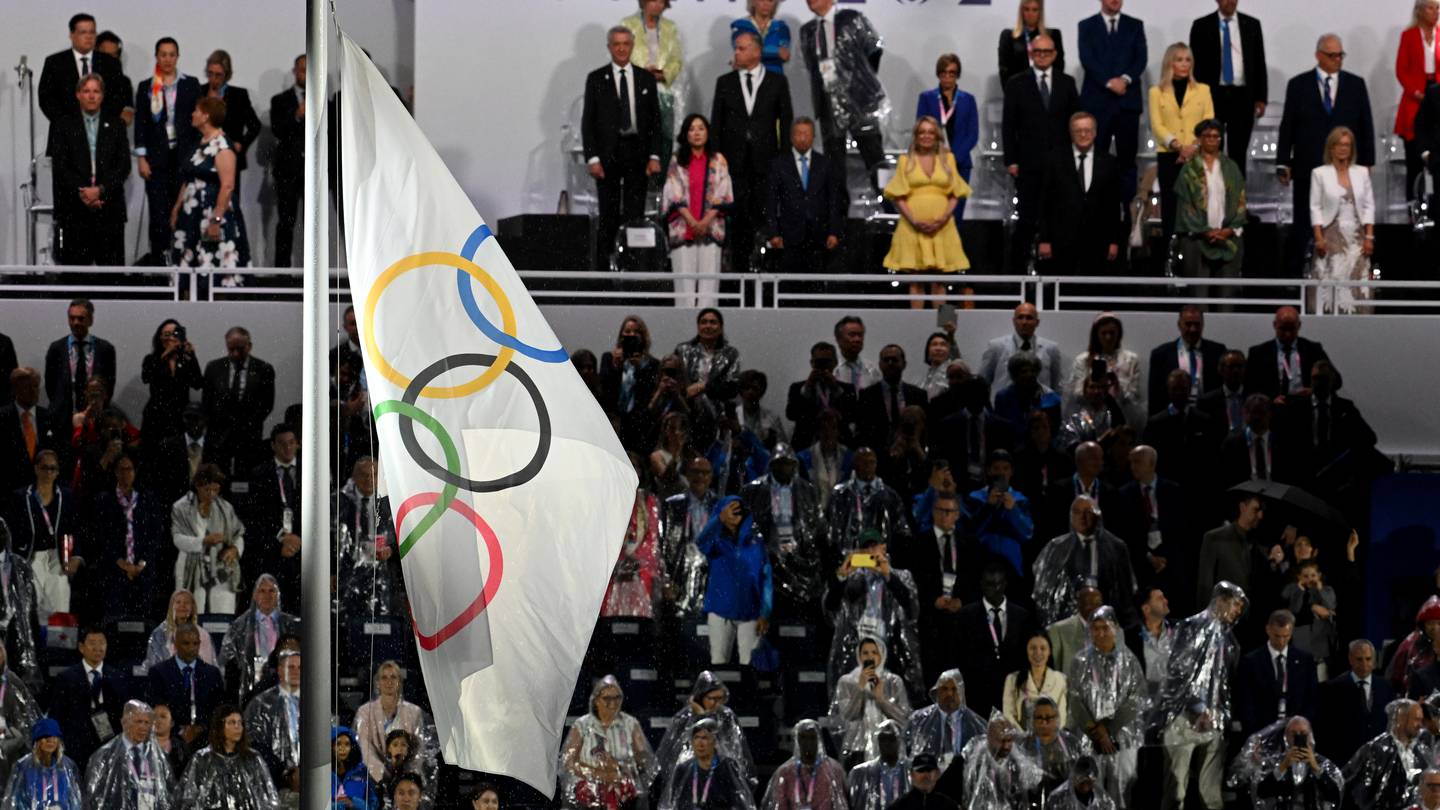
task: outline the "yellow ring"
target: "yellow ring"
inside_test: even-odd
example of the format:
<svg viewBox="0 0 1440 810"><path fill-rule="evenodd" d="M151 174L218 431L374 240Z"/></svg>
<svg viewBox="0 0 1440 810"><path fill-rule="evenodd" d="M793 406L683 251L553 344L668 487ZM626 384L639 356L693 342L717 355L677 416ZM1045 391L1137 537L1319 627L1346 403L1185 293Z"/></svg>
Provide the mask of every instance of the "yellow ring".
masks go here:
<svg viewBox="0 0 1440 810"><path fill-rule="evenodd" d="M508 334L515 334L517 330L514 312L503 289L483 268L455 253L437 251L418 253L397 261L380 274L371 290L365 305L365 325L362 336L370 355L375 361L378 371L384 378L403 389L407 388L413 381L392 367L380 351L375 341L374 314L380 297L391 282L405 273L418 268L433 265L458 268L465 271L488 291L499 308L503 330ZM439 399L464 397L482 390L502 374L515 355L514 348L500 346L495 363L487 368L474 379L459 386L427 386L421 390L420 396Z"/></svg>

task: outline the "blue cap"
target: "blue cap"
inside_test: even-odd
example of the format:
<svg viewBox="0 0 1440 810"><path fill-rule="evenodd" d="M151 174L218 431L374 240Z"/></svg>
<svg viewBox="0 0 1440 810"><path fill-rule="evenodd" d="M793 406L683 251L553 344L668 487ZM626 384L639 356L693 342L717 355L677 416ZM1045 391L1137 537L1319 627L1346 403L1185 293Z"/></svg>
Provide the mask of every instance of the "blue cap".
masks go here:
<svg viewBox="0 0 1440 810"><path fill-rule="evenodd" d="M60 725L55 719L48 717L42 717L35 724L32 730L31 738L32 744L42 739L49 737L63 738Z"/></svg>

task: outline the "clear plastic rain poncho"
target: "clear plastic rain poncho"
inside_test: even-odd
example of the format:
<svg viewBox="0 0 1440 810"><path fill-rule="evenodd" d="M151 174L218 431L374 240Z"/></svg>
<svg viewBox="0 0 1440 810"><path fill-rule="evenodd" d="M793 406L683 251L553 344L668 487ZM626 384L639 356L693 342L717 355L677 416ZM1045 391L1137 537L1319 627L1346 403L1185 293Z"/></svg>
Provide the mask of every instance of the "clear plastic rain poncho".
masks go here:
<svg viewBox="0 0 1440 810"><path fill-rule="evenodd" d="M1098 783L1099 776L1098 766L1092 757L1085 756L1076 760L1070 769L1068 778L1058 787L1046 794L1044 800L1038 804L1044 810L1116 810L1115 800L1104 792ZM1088 793L1088 798L1081 794Z"/></svg>
<svg viewBox="0 0 1440 810"><path fill-rule="evenodd" d="M804 49L806 67L812 76L812 88L818 84L823 89L824 98L815 98L816 107L828 100L828 117L840 131L859 130L879 130L890 116L891 106L879 77L877 67L884 41L867 18L857 13L850 24L840 25L838 16L833 16L835 48L832 59L821 59L818 64L811 64L811 49ZM822 123L826 123L827 116L821 115Z"/></svg>
<svg viewBox="0 0 1440 810"><path fill-rule="evenodd" d="M697 677L688 703L675 714L657 750L656 756L658 773L665 778L669 778L677 764L692 758L691 732L695 724L703 719L713 719L716 725L715 734L718 754L734 761L750 786L757 784L754 761L739 721L733 711L723 704L707 715L696 711L696 707L701 705L706 694L719 689L728 700L728 688L710 671L702 671Z"/></svg>
<svg viewBox="0 0 1440 810"><path fill-rule="evenodd" d="M1428 735L1419 735L1419 720L1409 716L1417 712L1418 703L1407 699L1398 699L1385 706L1390 728L1360 747L1343 769L1345 786L1359 810L1382 810L1404 807L1416 800L1416 787L1421 773L1431 763L1433 754ZM1403 732L1407 723L1412 740L1408 746L1401 744L1396 732Z"/></svg>
<svg viewBox="0 0 1440 810"><path fill-rule="evenodd" d="M708 770L702 770L693 753L693 743L689 743L687 752L664 777L658 810L756 810L749 778L743 773L738 762L717 749ZM687 743L693 739L693 735L706 729L714 735L720 726L713 718L703 718L691 728Z"/></svg>
<svg viewBox="0 0 1440 810"><path fill-rule="evenodd" d="M916 618L919 614L917 590L910 571L892 568L890 582L873 569L853 570L843 585L844 595L839 607L831 616L834 631L826 680L834 690L843 674L853 669L856 663L855 653L862 638L884 639L891 670L902 675L912 698L919 701L924 678L921 672ZM900 588L889 587L891 582L899 582ZM896 598L903 591L904 598Z"/></svg>
<svg viewBox="0 0 1440 810"><path fill-rule="evenodd" d="M7 780L12 765L29 752L31 732L34 725L40 717L39 707L26 683L8 668L0 669L0 784Z"/></svg>
<svg viewBox="0 0 1440 810"><path fill-rule="evenodd" d="M840 762L826 756L821 745L820 724L813 720L801 720L794 728L793 737L795 754L774 772L760 804L760 810L848 810L844 770Z"/></svg>
<svg viewBox="0 0 1440 810"><path fill-rule="evenodd" d="M280 807L277 792L261 757L253 751L226 755L207 746L197 753L187 767L178 791L180 808L204 808L208 810L276 810Z"/></svg>
<svg viewBox="0 0 1440 810"><path fill-rule="evenodd" d="M64 755L63 746L57 754L59 761L49 766L43 766L37 762L33 753L27 754L12 769L3 803L4 810L82 810L83 800L83 786L81 774L73 761Z"/></svg>
<svg viewBox="0 0 1440 810"><path fill-rule="evenodd" d="M1303 761L1281 770L1294 733L1304 733L1308 747L1314 750L1315 742L1309 721L1302 717L1293 717L1275 721L1250 736L1232 761L1226 777L1226 787L1243 796L1248 796L1254 810L1289 810L1289 803L1281 800L1291 796L1292 792L1285 783L1297 784L1308 774L1309 764ZM1339 767L1316 752L1315 757L1320 767L1322 784L1317 784L1318 810L1335 810L1344 789L1344 778Z"/></svg>
<svg viewBox="0 0 1440 810"><path fill-rule="evenodd" d="M1080 758L1094 756L1093 746L1088 737L1071 729L1058 727L1058 717L1054 735L1047 742L1035 731L1034 713L1041 706L1047 706L1058 713L1058 707L1053 699L1042 696L1033 703L1028 714L1031 731L1017 744L1041 769L1043 777L1040 795L1047 796L1070 778L1072 765Z"/></svg>
<svg viewBox="0 0 1440 810"><path fill-rule="evenodd" d="M676 612L682 616L695 616L703 613L704 598L708 580L708 560L698 549L694 542L707 523L717 498L709 491L698 497L688 492L671 496L665 500L661 513L660 553L666 573L667 583L674 593Z"/></svg>
<svg viewBox="0 0 1440 810"><path fill-rule="evenodd" d="M1230 726L1230 681L1241 652L1231 628L1243 613L1247 599L1243 589L1231 582L1221 581L1214 586L1210 603L1204 610L1182 622L1173 638L1166 679L1146 721L1147 732L1171 746L1208 744Z"/></svg>
<svg viewBox="0 0 1440 810"><path fill-rule="evenodd" d="M561 751L558 771L561 782L561 803L568 808L616 810L626 803L647 793L657 772L656 758L650 747L639 722L631 715L619 710L620 705L603 707L608 711L612 708L617 712L608 725L601 721L599 699L605 690L615 690L623 702L623 691L614 675L607 675L595 682L589 701L590 711L572 726Z"/></svg>
<svg viewBox="0 0 1440 810"><path fill-rule="evenodd" d="M653 618L656 592L664 583L664 570L660 563L658 548L659 526L659 506L657 498L641 488L637 493L624 541L602 604L600 615L604 617L630 617Z"/></svg>
<svg viewBox="0 0 1440 810"><path fill-rule="evenodd" d="M888 719L900 722L908 721L911 711L906 683L900 675L886 669L887 647L882 639L866 637L856 645L856 666L838 680L829 715L842 731L842 751L847 757L856 752L868 759L880 755L875 735L881 723ZM878 682L881 695L877 696L866 679L865 669L861 663L861 648L874 644L879 656L873 673Z"/></svg>
<svg viewBox="0 0 1440 810"><path fill-rule="evenodd" d="M257 646L257 610L252 606L233 620L225 636L221 647L219 668L227 674L227 691L243 695L259 683L266 673L269 666L269 655L260 655ZM287 634L300 632L300 620L291 614L281 612L279 616L276 637ZM239 683L229 683L228 667L233 661L239 672ZM273 576L262 573L257 579L257 585L262 581L276 582ZM281 604L279 595L276 604Z"/></svg>
<svg viewBox="0 0 1440 810"><path fill-rule="evenodd" d="M382 797L388 796L396 780L403 775L419 775L422 783L419 810L433 810L437 801L439 761L437 757L429 755L415 735L406 729L394 728L386 736L385 758L383 771L384 775L379 781ZM404 738L407 749L406 754L402 757L391 756L390 746L392 740Z"/></svg>
<svg viewBox="0 0 1440 810"><path fill-rule="evenodd" d="M261 755L272 772L277 774L299 767L300 736L299 731L299 716L300 706L298 690L292 695L278 686L266 690L255 696L243 711L244 723L252 749Z"/></svg>
<svg viewBox="0 0 1440 810"><path fill-rule="evenodd" d="M826 542L826 530L821 509L819 492L814 485L800 477L797 469L789 484L789 499L782 498L784 488L772 473L749 482L740 492L741 499L754 518L756 526L769 541L774 570L774 587L795 604L813 603L822 598L826 580L822 565L823 549ZM796 469L798 464L794 451L787 443L777 443L771 458L771 467L788 462Z"/></svg>
<svg viewBox="0 0 1440 810"><path fill-rule="evenodd" d="M1090 557L1083 549L1079 536L1073 530L1049 541L1041 550L1034 566L1035 584L1032 593L1043 626L1048 626L1077 613L1077 582L1092 574ZM1128 622L1136 618L1130 605L1136 581L1124 543L1112 534L1097 525L1093 535L1098 570L1095 577L1103 594L1116 605L1122 619Z"/></svg>
<svg viewBox="0 0 1440 810"><path fill-rule="evenodd" d="M904 733L900 724L892 720L885 720L875 732L876 744L881 754L854 767L847 777L849 810L885 810L910 790L909 766L904 745ZM887 764L887 748L894 758Z"/></svg>
<svg viewBox="0 0 1440 810"><path fill-rule="evenodd" d="M0 628L10 668L19 674L34 690L42 684L37 645L39 626L37 599L33 570L27 561L9 552L11 538L7 524L0 518Z"/></svg>
<svg viewBox="0 0 1440 810"><path fill-rule="evenodd" d="M346 514L355 516L355 526L338 519L336 525L336 598L339 608L345 610L348 615L364 617L391 615L393 586L391 563L377 559L377 537L362 536L359 511L362 497L352 479L346 483L340 494L352 503ZM388 506L383 510L373 496L371 501L376 503L376 530L393 553L398 549L395 529L389 517Z"/></svg>
<svg viewBox="0 0 1440 810"><path fill-rule="evenodd" d="M933 704L917 710L910 715L906 731L907 750L911 756L924 753L935 755L939 761L941 773L945 772L953 758L961 753L971 740L985 736L986 721L966 705L964 678L959 669L950 669L941 673L929 691ZM948 715L940 706L942 686L953 685L960 705Z"/></svg>
<svg viewBox="0 0 1440 810"><path fill-rule="evenodd" d="M86 796L91 808L109 810L169 810L178 806L172 793L173 777L168 759L158 746L148 740L140 745L140 758L138 768L127 744L126 736L122 733L104 745L91 756L86 773Z"/></svg>
<svg viewBox="0 0 1440 810"><path fill-rule="evenodd" d="M1103 605L1090 618L1091 641L1073 660L1067 673L1069 722L1074 730L1087 733L1093 725L1102 725L1116 751L1107 754L1099 750L1100 744L1096 743L1096 757L1101 776L1101 784L1121 803L1127 802L1129 786L1134 782L1137 752L1143 741L1143 722L1148 701L1148 687L1142 666L1132 651L1124 645L1122 631L1113 608ZM1094 643L1097 625L1107 625L1112 635L1113 647L1109 652L1102 652Z"/></svg>
<svg viewBox="0 0 1440 810"><path fill-rule="evenodd" d="M907 506L895 490L887 485L877 476L868 481L863 481L853 472L851 478L833 488L827 506L829 534L828 540L832 547L843 553L854 550L861 545L860 536L866 529L878 529L891 545L902 546L910 537Z"/></svg>
<svg viewBox="0 0 1440 810"><path fill-rule="evenodd" d="M1020 731L997 710L993 712L984 735L967 742L962 755L964 764L964 800L958 803L967 810L1022 810L1029 807L1030 794L1042 781L1042 772L1033 760L1016 744L1021 735Z"/></svg>

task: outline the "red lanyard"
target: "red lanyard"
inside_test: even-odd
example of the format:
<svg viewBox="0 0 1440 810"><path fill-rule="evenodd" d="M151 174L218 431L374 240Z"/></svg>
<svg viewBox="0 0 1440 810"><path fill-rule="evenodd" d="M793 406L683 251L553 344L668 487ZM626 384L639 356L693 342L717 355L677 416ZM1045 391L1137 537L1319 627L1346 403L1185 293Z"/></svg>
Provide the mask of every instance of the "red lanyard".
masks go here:
<svg viewBox="0 0 1440 810"><path fill-rule="evenodd" d="M819 768L818 764L813 768L807 783L807 788L805 801L801 804L800 793L800 783L805 780L801 763L797 761L796 766L797 778L794 791L794 802L796 806L811 807L813 804L813 800L816 782Z"/></svg>

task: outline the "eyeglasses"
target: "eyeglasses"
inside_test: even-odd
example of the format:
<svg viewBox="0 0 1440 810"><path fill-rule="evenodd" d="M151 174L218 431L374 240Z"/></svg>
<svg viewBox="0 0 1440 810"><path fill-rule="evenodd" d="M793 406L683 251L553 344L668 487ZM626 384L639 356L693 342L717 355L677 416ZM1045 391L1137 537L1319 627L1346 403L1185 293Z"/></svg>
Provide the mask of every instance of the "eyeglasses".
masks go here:
<svg viewBox="0 0 1440 810"><path fill-rule="evenodd" d="M1333 59L1343 59L1347 56L1347 52L1343 51L1333 52L1321 51L1318 53L1322 56Z"/></svg>

